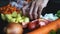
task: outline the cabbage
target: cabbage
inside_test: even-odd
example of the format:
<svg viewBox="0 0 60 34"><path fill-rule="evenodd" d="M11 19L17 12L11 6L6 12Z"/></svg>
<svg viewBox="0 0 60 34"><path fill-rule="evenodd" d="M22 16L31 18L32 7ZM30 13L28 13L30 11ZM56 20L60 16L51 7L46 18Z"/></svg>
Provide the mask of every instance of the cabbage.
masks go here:
<svg viewBox="0 0 60 34"><path fill-rule="evenodd" d="M8 21L10 23L15 23L13 22L17 23L28 22L29 22L29 18L24 16L22 16L22 12L21 11L18 15L16 11L15 11L11 14L1 14L2 19Z"/></svg>
<svg viewBox="0 0 60 34"><path fill-rule="evenodd" d="M8 20L6 21L11 22L12 16L11 14L5 14L6 19L4 20Z"/></svg>
<svg viewBox="0 0 60 34"><path fill-rule="evenodd" d="M17 17L17 12L15 11L11 14L12 16L13 17Z"/></svg>
<svg viewBox="0 0 60 34"><path fill-rule="evenodd" d="M11 22L15 22L16 20L16 18L12 18L11 21Z"/></svg>
<svg viewBox="0 0 60 34"><path fill-rule="evenodd" d="M21 23L25 21L22 19L18 21Z"/></svg>
<svg viewBox="0 0 60 34"><path fill-rule="evenodd" d="M24 20L24 22L29 22L29 18L27 17L25 17Z"/></svg>
<svg viewBox="0 0 60 34"><path fill-rule="evenodd" d="M7 20L12 19L12 15L10 14L5 14L5 16Z"/></svg>
<svg viewBox="0 0 60 34"><path fill-rule="evenodd" d="M1 17L4 21L5 19L5 15L3 14L1 14Z"/></svg>
<svg viewBox="0 0 60 34"><path fill-rule="evenodd" d="M20 14L18 14L16 20L16 22L20 22L22 18Z"/></svg>

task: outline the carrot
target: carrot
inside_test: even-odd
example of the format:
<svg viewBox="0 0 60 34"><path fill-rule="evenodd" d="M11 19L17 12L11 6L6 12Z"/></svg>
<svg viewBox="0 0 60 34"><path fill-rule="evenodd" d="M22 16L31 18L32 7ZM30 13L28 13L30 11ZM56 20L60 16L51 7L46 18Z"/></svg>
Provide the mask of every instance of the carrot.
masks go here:
<svg viewBox="0 0 60 34"><path fill-rule="evenodd" d="M60 19L58 22L57 20L58 28L60 28Z"/></svg>
<svg viewBox="0 0 60 34"><path fill-rule="evenodd" d="M20 13L20 10L18 10L18 12L16 7L12 7L9 3L9 5L1 7L0 8L0 13L6 14L10 14L14 12L15 11L18 13Z"/></svg>
<svg viewBox="0 0 60 34"><path fill-rule="evenodd" d="M47 34L52 30L56 31L58 29L58 25L60 25L60 19L59 19L55 21L54 21L47 25L43 27L39 28L34 31L27 33L28 34Z"/></svg>

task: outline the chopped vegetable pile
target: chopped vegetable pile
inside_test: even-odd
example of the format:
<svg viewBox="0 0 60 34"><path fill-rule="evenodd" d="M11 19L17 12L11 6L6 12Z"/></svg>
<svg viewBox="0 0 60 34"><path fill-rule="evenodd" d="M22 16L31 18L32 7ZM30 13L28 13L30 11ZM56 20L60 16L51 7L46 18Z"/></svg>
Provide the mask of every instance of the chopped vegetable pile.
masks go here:
<svg viewBox="0 0 60 34"><path fill-rule="evenodd" d="M15 11L11 14L1 14L1 16L3 20L7 20L9 22L21 23L22 22L29 22L29 18L21 15L21 13L17 14L17 12Z"/></svg>
<svg viewBox="0 0 60 34"><path fill-rule="evenodd" d="M29 22L29 18L24 16L22 16L22 14L20 10L16 10L18 9L9 5L8 6L2 7L0 9L2 19L8 21L9 23L13 22L16 23Z"/></svg>
<svg viewBox="0 0 60 34"><path fill-rule="evenodd" d="M9 3L9 5L1 7L0 8L0 13L6 14L10 14L14 12L14 11L18 11L16 12L18 13L21 11L15 7L12 7Z"/></svg>

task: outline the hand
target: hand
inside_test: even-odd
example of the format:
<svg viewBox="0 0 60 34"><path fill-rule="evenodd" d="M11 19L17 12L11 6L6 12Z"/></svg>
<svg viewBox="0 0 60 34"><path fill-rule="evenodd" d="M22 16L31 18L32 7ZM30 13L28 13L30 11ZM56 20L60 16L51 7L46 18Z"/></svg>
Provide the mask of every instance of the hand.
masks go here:
<svg viewBox="0 0 60 34"><path fill-rule="evenodd" d="M40 18L40 16L44 7L46 7L46 6L48 2L48 0L34 0L29 4L31 5L27 5L23 7L23 14L24 16L28 15L32 21L34 19ZM26 11L27 10L29 11ZM27 13L28 13L28 14L27 15Z"/></svg>

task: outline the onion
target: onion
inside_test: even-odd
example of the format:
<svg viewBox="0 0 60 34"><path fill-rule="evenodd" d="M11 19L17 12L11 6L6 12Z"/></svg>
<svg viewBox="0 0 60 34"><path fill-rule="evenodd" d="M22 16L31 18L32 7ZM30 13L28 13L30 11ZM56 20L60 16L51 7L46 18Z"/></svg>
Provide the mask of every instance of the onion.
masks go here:
<svg viewBox="0 0 60 34"><path fill-rule="evenodd" d="M23 27L19 24L15 23L11 23L7 25L9 26L6 27L6 33L9 34L22 34L23 32Z"/></svg>
<svg viewBox="0 0 60 34"><path fill-rule="evenodd" d="M38 23L41 27L46 25L50 22L48 20L44 19L39 19L39 23Z"/></svg>
<svg viewBox="0 0 60 34"><path fill-rule="evenodd" d="M28 29L31 30L35 30L38 26L38 24L39 20L37 18L36 20L32 20L34 21L28 23Z"/></svg>
<svg viewBox="0 0 60 34"><path fill-rule="evenodd" d="M34 22L30 22L28 25L28 29L30 30L34 30L36 27L36 23Z"/></svg>

